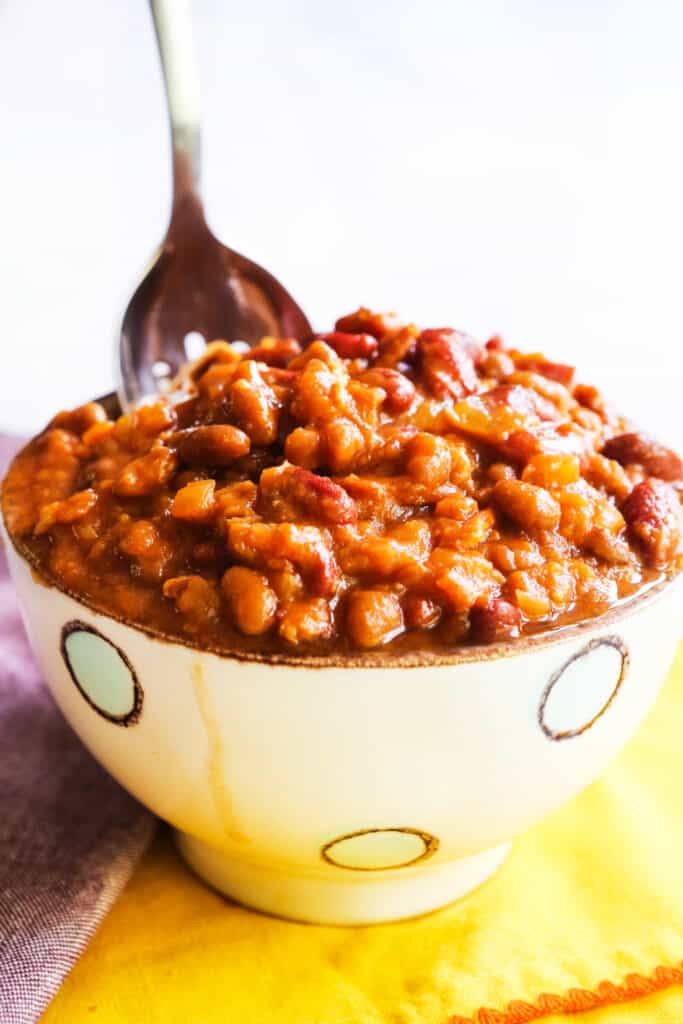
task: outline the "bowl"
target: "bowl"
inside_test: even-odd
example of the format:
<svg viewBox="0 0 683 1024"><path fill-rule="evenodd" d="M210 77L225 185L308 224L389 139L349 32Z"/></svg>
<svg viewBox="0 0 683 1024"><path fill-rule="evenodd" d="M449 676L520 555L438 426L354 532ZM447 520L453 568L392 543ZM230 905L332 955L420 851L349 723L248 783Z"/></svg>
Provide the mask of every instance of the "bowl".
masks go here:
<svg viewBox="0 0 683 1024"><path fill-rule="evenodd" d="M415 916L454 901L487 879L503 863L513 837L588 786L635 731L659 690L680 635L681 576L663 582L599 618L553 632L488 647L461 648L450 654L393 655L378 653L342 658L229 655L202 649L107 615L45 580L24 552L8 537L9 563L31 641L44 677L66 719L99 762L135 797L176 829L178 849L197 874L221 892L252 908L289 918L328 924L363 924Z"/></svg>

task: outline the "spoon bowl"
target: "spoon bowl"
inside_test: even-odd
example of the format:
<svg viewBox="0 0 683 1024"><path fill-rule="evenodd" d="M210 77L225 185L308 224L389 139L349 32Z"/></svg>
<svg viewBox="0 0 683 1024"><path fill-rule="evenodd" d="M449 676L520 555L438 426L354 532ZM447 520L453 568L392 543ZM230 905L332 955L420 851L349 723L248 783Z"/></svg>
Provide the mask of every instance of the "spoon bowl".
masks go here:
<svg viewBox="0 0 683 1024"><path fill-rule="evenodd" d="M184 362L198 353L188 350L187 337L199 335L206 342L217 339L255 343L264 336L302 338L312 333L308 320L286 289L267 270L219 242L207 224L199 191L200 144L199 139L199 97L188 6L186 0L150 0L168 99L173 151L173 207L168 231L153 263L136 290L124 314L119 340L119 397L123 409L152 393L165 390Z"/></svg>

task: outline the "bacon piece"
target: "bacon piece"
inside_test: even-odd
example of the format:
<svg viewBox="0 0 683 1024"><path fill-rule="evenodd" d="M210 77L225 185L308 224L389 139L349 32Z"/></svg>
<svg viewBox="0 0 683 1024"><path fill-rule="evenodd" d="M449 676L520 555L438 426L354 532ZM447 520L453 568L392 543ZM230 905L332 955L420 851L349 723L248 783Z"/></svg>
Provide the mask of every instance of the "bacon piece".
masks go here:
<svg viewBox="0 0 683 1024"><path fill-rule="evenodd" d="M352 523L357 519L356 507L352 498L343 488L326 476L319 476L309 470L286 463L263 471L260 478L256 510L272 520L297 522L304 518L315 519L329 525Z"/></svg>
<svg viewBox="0 0 683 1024"><path fill-rule="evenodd" d="M412 363L415 357L417 349L417 341L420 331L415 325L408 325L383 338L380 342L379 353L374 362L374 366L403 369Z"/></svg>
<svg viewBox="0 0 683 1024"><path fill-rule="evenodd" d="M550 401L531 388L515 384L503 384L493 388L485 394L486 402L504 405L525 416L535 417L543 421L556 421L560 418L557 407Z"/></svg>
<svg viewBox="0 0 683 1024"><path fill-rule="evenodd" d="M481 348L468 336L451 329L425 329L417 339L417 350L420 372L426 386L437 398L447 398L460 399L479 390L479 379L475 369L474 358Z"/></svg>
<svg viewBox="0 0 683 1024"><path fill-rule="evenodd" d="M237 560L248 565L269 571L282 569L284 561L290 562L307 581L311 592L316 595L331 596L336 592L340 578L339 571L327 531L311 525L301 525L287 522L277 523L250 522L242 519L232 519L226 523L228 551Z"/></svg>
<svg viewBox="0 0 683 1024"><path fill-rule="evenodd" d="M674 492L666 483L656 479L648 479L636 485L624 504L622 511L632 539L641 545L646 563L653 567L664 567L672 561L679 548L681 533L680 516Z"/></svg>
<svg viewBox="0 0 683 1024"><path fill-rule="evenodd" d="M516 357L515 362L518 369L537 373L544 377L558 382L567 388L571 387L575 374L575 368L570 365L553 362L538 355Z"/></svg>
<svg viewBox="0 0 683 1024"><path fill-rule="evenodd" d="M361 375L362 382L371 386L382 388L386 394L386 398L383 404L390 412L399 413L408 409L412 403L415 396L415 386L405 375L394 369L383 367L373 367Z"/></svg>
<svg viewBox="0 0 683 1024"><path fill-rule="evenodd" d="M497 482L493 488L492 497L499 510L526 530L555 530L560 523L561 513L560 505L545 488L519 480L505 479Z"/></svg>
<svg viewBox="0 0 683 1024"><path fill-rule="evenodd" d="M602 454L610 459L614 459L622 465L639 464L651 475L665 481L673 481L683 478L683 460L673 451L665 447L644 433L633 432L621 434L611 438L603 447Z"/></svg>

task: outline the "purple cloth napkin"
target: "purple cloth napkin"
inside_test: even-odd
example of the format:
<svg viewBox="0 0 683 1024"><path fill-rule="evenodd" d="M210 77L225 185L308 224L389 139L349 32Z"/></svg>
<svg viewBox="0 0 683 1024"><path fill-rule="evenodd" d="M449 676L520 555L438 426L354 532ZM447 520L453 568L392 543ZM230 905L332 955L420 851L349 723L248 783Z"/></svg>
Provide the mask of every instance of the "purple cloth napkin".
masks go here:
<svg viewBox="0 0 683 1024"><path fill-rule="evenodd" d="M156 821L97 764L65 722L41 680L22 625L3 555L0 551L0 1024L30 1024L38 1019L132 873L133 868L152 837ZM0 477L19 442L0 437Z"/></svg>

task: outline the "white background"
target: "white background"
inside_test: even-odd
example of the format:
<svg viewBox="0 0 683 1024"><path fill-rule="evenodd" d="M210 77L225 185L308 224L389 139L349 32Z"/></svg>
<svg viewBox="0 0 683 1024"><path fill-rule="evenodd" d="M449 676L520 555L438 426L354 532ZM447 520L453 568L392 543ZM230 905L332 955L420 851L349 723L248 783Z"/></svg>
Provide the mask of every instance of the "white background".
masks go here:
<svg viewBox="0 0 683 1024"><path fill-rule="evenodd" d="M265 265L284 281L320 328L359 303L392 309L425 325L451 324L483 336L499 331L511 342L580 364L582 379L602 384L623 408L681 446L683 223L682 67L683 5L677 3L480 1L254 0L194 0L205 115L205 189L209 218L219 237ZM160 77L148 9L143 0L5 0L0 7L0 310L0 429L33 430L54 410L112 387L111 343L124 298L164 232L169 204L168 144Z"/></svg>

